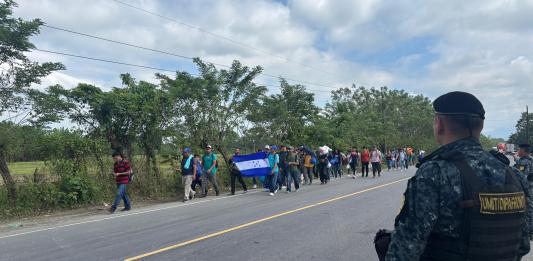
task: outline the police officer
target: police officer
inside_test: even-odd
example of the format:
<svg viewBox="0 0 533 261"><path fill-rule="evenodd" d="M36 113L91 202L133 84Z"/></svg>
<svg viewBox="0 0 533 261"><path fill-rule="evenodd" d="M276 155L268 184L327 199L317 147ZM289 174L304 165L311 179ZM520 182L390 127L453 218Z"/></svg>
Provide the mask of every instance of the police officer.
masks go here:
<svg viewBox="0 0 533 261"><path fill-rule="evenodd" d="M520 144L518 154L517 152L518 159L515 159L516 163L514 167L518 169L519 171L525 175L530 182L531 184L533 181L533 169L533 159L530 155L530 145L528 144Z"/></svg>
<svg viewBox="0 0 533 261"><path fill-rule="evenodd" d="M384 260L444 260L448 261L461 260L518 260L530 251L529 232L526 223L526 210L533 211L533 206L525 178L517 174L517 170L505 165L483 149L478 141L484 124L485 111L479 100L471 94L462 92L452 92L441 96L434 101L433 106L435 111L434 126L434 136L441 147L431 154L423 158L415 175L409 180L404 196L404 204L395 221L395 228Z"/></svg>

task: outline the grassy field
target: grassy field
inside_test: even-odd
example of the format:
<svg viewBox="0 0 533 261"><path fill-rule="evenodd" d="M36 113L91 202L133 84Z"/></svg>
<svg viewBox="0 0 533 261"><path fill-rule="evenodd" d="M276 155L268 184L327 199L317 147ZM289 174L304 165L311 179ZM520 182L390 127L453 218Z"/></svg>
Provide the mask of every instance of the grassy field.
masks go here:
<svg viewBox="0 0 533 261"><path fill-rule="evenodd" d="M45 166L43 161L35 161L33 162L22 162L8 163L8 166L12 175L33 175L35 171L36 168L42 169Z"/></svg>

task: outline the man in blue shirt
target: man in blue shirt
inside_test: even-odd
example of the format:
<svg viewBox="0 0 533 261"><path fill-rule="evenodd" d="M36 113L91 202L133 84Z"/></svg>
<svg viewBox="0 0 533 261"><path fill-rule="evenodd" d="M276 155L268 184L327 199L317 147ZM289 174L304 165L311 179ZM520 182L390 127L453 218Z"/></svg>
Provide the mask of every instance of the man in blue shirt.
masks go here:
<svg viewBox="0 0 533 261"><path fill-rule="evenodd" d="M279 170L278 163L279 165L279 156L280 155L276 154L277 147L273 145L273 146L270 147L270 152L268 156L268 159L269 165L271 169L271 173L269 177L269 186L270 196L274 196L278 189L277 186L277 181Z"/></svg>

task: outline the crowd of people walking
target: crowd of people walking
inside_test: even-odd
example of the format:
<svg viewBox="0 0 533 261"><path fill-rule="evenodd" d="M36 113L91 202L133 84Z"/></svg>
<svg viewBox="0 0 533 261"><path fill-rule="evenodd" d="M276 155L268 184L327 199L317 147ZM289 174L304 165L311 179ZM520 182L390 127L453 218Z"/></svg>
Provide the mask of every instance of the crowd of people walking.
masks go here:
<svg viewBox="0 0 533 261"><path fill-rule="evenodd" d="M266 145L262 151L268 155L267 159L271 170L270 175L251 178L254 190L260 182L267 193L271 196L284 189L287 193L296 192L303 186L309 186L313 184L313 180L319 179L321 185L325 185L332 179L342 178L345 173L355 179L359 172L362 178L367 178L371 171L373 178L380 177L382 172L382 164L386 165L388 171L404 171L416 162L414 150L410 147L388 150L384 153L375 146L371 148L363 147L361 151L357 148L353 148L344 153L337 149L332 149L327 146L320 147L315 151L305 146L298 147ZM217 178L217 174L219 167L219 161L211 145L206 145L203 155L193 154L190 148L183 148L181 162L176 167L176 171L181 174L184 202L194 199L198 195L198 197L207 197L210 186L218 197L221 190ZM123 199L125 207L123 211L131 210L131 204L126 192L126 186L130 183L133 176L129 163L121 153L116 153L112 155L115 160L115 173L117 184L117 196L110 210L112 214ZM241 155L241 148L235 148L233 155L229 160L230 188L230 195L234 195L236 190L236 182L238 181L242 187L243 193L248 192L248 187L239 169L233 161L233 157ZM421 150L417 153L419 158L423 157L425 152Z"/></svg>

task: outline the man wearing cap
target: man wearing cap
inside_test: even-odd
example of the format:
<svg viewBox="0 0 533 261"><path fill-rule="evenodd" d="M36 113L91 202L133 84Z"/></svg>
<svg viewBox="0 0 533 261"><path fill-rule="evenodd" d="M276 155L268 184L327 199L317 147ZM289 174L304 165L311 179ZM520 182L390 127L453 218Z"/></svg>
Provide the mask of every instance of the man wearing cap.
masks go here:
<svg viewBox="0 0 533 261"><path fill-rule="evenodd" d="M203 196L204 198L207 194L208 188L208 181L212 184L215 190L216 196L219 196L219 187L216 179L217 163L217 159L216 155L212 152L212 147L211 145L207 145L205 149L205 153L202 158L204 170L202 175L203 179L202 182L205 189L205 193Z"/></svg>
<svg viewBox="0 0 533 261"><path fill-rule="evenodd" d="M529 144L520 144L519 146L519 150L517 153L518 159L515 159L516 163L514 167L518 169L519 171L525 175L530 182L530 183L533 182L533 159L530 155L530 149L531 149Z"/></svg>
<svg viewBox="0 0 533 261"><path fill-rule="evenodd" d="M236 179L238 179L243 189L243 193L247 193L247 187L238 168L234 163L233 161L233 157L229 160L230 168L230 181L231 191L230 195L235 195L235 187ZM233 156L239 156L240 154L240 148L236 147L238 148L235 148L235 151Z"/></svg>
<svg viewBox="0 0 533 261"><path fill-rule="evenodd" d="M483 127L485 112L479 100L471 94L462 92L451 92L436 99L433 104L435 112L434 125L434 136L441 147L420 161L416 175L409 179L404 196L404 205L395 220L395 228L384 260L518 260L530 250L526 211L533 210L528 182L517 170L505 165L483 149L478 141Z"/></svg>
<svg viewBox="0 0 533 261"><path fill-rule="evenodd" d="M300 183L300 171L298 167L299 165L299 160L296 152L292 147L288 147L287 163L288 167L287 180L287 192L291 192L292 182L294 182L295 192L299 191Z"/></svg>
<svg viewBox="0 0 533 261"><path fill-rule="evenodd" d="M192 190L191 187L193 179L196 179L196 165L194 160L194 156L190 152L190 148L186 147L183 151L183 158L181 162L181 166L182 184L184 188L184 197L183 202L187 201L194 198L195 191Z"/></svg>
<svg viewBox="0 0 533 261"><path fill-rule="evenodd" d="M267 177L269 186L270 196L274 196L274 195L278 190L278 186L277 182L279 171L279 155L276 153L277 147L273 145L274 146L270 146L270 152L268 155L268 160L271 171L270 175Z"/></svg>

